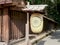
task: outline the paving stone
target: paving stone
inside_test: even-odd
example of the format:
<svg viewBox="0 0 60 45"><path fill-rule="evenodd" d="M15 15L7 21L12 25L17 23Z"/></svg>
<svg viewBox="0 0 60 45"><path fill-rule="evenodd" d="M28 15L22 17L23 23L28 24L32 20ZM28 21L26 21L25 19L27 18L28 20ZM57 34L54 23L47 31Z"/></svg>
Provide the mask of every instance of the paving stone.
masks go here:
<svg viewBox="0 0 60 45"><path fill-rule="evenodd" d="M43 39L38 42L37 45L60 45L60 30L57 30L56 32Z"/></svg>

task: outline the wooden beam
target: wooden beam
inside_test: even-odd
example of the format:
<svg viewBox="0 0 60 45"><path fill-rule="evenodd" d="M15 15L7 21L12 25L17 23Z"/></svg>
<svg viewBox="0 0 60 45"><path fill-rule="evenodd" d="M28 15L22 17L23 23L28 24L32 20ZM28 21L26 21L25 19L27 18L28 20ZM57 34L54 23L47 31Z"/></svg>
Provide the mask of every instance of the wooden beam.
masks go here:
<svg viewBox="0 0 60 45"><path fill-rule="evenodd" d="M3 40L3 41L8 42L9 40L9 17L8 12L8 8L4 8L3 11L3 32L2 30L3 38L2 36Z"/></svg>
<svg viewBox="0 0 60 45"><path fill-rule="evenodd" d="M0 4L4 4L5 2L5 0L0 0Z"/></svg>
<svg viewBox="0 0 60 45"><path fill-rule="evenodd" d="M6 4L9 3L7 4L12 3L12 0L0 0L0 4Z"/></svg>
<svg viewBox="0 0 60 45"><path fill-rule="evenodd" d="M11 1L13 0L6 0L6 4L7 2L8 4L13 2Z"/></svg>
<svg viewBox="0 0 60 45"><path fill-rule="evenodd" d="M48 20L49 20L54 23L58 24L59 23L54 20L50 18L48 18L48 17L43 15L43 17L47 19Z"/></svg>

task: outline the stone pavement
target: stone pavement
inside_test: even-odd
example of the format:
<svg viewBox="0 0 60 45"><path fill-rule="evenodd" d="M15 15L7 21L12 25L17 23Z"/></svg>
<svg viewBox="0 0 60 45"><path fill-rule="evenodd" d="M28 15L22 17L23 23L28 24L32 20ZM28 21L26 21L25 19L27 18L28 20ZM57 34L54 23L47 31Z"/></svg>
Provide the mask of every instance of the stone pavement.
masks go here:
<svg viewBox="0 0 60 45"><path fill-rule="evenodd" d="M8 45L4 42L0 42L0 45Z"/></svg>
<svg viewBox="0 0 60 45"><path fill-rule="evenodd" d="M39 41L38 41L37 45L60 45L60 30L57 30L57 31L48 36L43 39ZM23 43L19 42L12 45L26 45L25 40L24 43L22 42ZM6 43L4 42L0 42L0 45L6 45ZM35 45L36 45L36 44L35 43Z"/></svg>
<svg viewBox="0 0 60 45"><path fill-rule="evenodd" d="M57 30L56 32L43 39L40 41L38 41L37 45L60 45L60 30Z"/></svg>

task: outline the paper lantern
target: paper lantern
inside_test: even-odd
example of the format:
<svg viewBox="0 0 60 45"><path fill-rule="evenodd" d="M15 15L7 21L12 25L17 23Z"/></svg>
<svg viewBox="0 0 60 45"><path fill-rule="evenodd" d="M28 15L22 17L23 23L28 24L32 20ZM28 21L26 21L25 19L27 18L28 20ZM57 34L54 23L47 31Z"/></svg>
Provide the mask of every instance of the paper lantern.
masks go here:
<svg viewBox="0 0 60 45"><path fill-rule="evenodd" d="M31 15L30 20L31 31L34 33L38 33L42 32L43 28L43 16L42 15L38 13L35 13Z"/></svg>

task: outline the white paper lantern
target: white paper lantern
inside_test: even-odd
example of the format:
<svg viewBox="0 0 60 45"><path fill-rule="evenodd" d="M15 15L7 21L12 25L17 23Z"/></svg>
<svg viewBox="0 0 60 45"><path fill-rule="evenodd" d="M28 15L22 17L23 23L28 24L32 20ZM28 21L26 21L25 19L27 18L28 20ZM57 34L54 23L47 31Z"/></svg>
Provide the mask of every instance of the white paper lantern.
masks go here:
<svg viewBox="0 0 60 45"><path fill-rule="evenodd" d="M43 28L43 16L42 15L38 13L35 13L31 15L30 20L31 31L34 33L38 33L42 32Z"/></svg>

